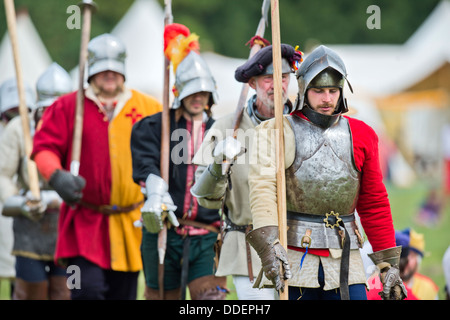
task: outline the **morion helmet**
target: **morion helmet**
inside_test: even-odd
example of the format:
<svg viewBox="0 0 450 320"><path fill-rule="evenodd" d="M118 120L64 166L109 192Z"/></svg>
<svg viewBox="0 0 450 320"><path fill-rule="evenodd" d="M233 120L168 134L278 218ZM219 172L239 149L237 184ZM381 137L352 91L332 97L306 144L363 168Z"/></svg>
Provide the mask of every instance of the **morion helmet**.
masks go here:
<svg viewBox="0 0 450 320"><path fill-rule="evenodd" d="M216 82L207 64L199 53L198 36L190 31L187 27L181 24L174 23L166 26L164 33L164 53L167 59L171 61L175 77L175 81L173 91L175 97L171 108L175 109L179 108L183 99L188 96L198 92L211 92L210 99L208 103L209 107L218 102L218 94L216 90Z"/></svg>

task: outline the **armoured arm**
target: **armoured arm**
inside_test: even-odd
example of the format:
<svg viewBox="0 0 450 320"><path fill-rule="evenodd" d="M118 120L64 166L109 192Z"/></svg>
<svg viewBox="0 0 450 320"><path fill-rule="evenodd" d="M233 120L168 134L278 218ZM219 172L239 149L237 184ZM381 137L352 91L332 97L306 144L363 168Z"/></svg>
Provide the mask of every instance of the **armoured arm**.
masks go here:
<svg viewBox="0 0 450 320"><path fill-rule="evenodd" d="M245 152L245 149L241 147L241 142L230 136L219 142L215 147L212 153L213 155L213 162L208 165L205 169L199 169L203 172L196 175L196 183L191 189L191 194L198 198L204 198L219 201L222 199L225 193L227 184L227 173L223 172L223 162L226 160L232 163L240 155Z"/></svg>
<svg viewBox="0 0 450 320"><path fill-rule="evenodd" d="M28 192L25 196L19 195L15 195L8 198L5 202L3 206L2 214L5 216L12 216L23 215L34 221L40 220L43 216L47 208L52 208L57 209L60 207L62 200L55 191L51 190L45 190L41 192L41 200L37 201L32 198L31 192Z"/></svg>
<svg viewBox="0 0 450 320"><path fill-rule="evenodd" d="M196 197L200 205L207 208L215 209L219 209L221 206L223 197L226 191L227 183L226 176L222 176L221 171L221 165L212 164L207 166L198 166L195 174L196 176L195 181L196 181L190 191L192 195Z"/></svg>

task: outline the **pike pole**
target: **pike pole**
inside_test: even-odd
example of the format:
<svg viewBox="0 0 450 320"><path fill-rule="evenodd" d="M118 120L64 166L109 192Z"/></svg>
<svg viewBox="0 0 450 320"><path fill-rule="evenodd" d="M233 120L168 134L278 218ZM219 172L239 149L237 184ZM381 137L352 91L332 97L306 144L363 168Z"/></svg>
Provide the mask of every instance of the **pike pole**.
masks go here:
<svg viewBox="0 0 450 320"><path fill-rule="evenodd" d="M32 140L30 130L29 112L26 104L24 84L23 82L18 43L16 25L16 14L13 0L4 0L8 29L12 50L15 67L17 84L19 99L19 112L23 129L25 152L27 159L27 168L29 179L29 188L32 194L33 198L32 202L40 202L40 193L38 172L37 170L36 163L29 158L32 150Z"/></svg>
<svg viewBox="0 0 450 320"><path fill-rule="evenodd" d="M279 4L278 0L271 0L271 11L273 58L274 74L273 73L274 89L275 117L275 128L277 140L276 143L276 163L277 167L276 171L277 185L277 203L278 215L279 237L280 244L282 245L287 253L287 233L286 210L285 160L284 139L283 114L282 89L282 75L280 30L279 17ZM280 300L288 300L288 287L286 283L284 292L280 292Z"/></svg>
<svg viewBox="0 0 450 320"><path fill-rule="evenodd" d="M70 167L70 172L77 177L79 173L81 150L83 125L84 109L84 79L86 60L87 62L88 49L87 49L90 37L92 11L96 6L92 0L83 0L79 5L82 10L83 22L81 32L81 40L79 60L79 78L78 89L76 99L76 105L74 129L72 144L72 153Z"/></svg>
<svg viewBox="0 0 450 320"><path fill-rule="evenodd" d="M170 147L170 109L169 105L170 67L170 61L164 54L164 75L163 98L163 107L162 116L161 137L160 162L160 171L161 177L167 184L169 183ZM167 224L163 222L163 229L159 232L157 244L159 260L158 271L158 282L160 298L162 301L164 298L164 262L166 250L167 236ZM165 11L164 26L170 25L173 21L173 18L171 4L171 0L165 0Z"/></svg>
<svg viewBox="0 0 450 320"><path fill-rule="evenodd" d="M237 138L237 131L239 128L245 107L245 103L247 98L249 87L249 83L243 83L242 87L234 117L233 124L233 138ZM255 35L263 38L265 31L265 27L268 22L268 12L270 4L270 0L264 0L261 9L261 16ZM261 49L262 45L258 43L254 43L250 50L249 59ZM225 175L229 170L231 166L231 162L227 159L224 159L222 167L222 173Z"/></svg>

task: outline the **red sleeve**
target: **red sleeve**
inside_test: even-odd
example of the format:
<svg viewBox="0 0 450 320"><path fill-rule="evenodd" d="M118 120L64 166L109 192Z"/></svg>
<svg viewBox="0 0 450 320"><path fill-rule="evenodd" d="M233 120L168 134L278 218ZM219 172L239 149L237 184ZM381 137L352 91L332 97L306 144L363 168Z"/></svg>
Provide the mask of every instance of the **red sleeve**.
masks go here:
<svg viewBox="0 0 450 320"><path fill-rule="evenodd" d="M361 173L361 181L360 192L357 204L357 209L362 225L374 252L397 246L395 240L395 233L387 191L383 182L383 178L380 166L378 148L378 138L374 130L362 121L347 117L349 121L350 127L352 134L355 163L357 168Z"/></svg>
<svg viewBox="0 0 450 320"><path fill-rule="evenodd" d="M62 97L58 99L49 107L45 111L39 125L33 138L33 149L31 155L31 159L34 159L37 154L42 151L50 151L59 159L64 168L66 161L66 156L69 152L71 147L71 133L73 130L73 121L75 106L76 92Z"/></svg>
<svg viewBox="0 0 450 320"><path fill-rule="evenodd" d="M39 171L46 181L48 181L55 170L60 169L62 169L62 167L59 159L54 153L50 151L42 150L34 155L34 160Z"/></svg>

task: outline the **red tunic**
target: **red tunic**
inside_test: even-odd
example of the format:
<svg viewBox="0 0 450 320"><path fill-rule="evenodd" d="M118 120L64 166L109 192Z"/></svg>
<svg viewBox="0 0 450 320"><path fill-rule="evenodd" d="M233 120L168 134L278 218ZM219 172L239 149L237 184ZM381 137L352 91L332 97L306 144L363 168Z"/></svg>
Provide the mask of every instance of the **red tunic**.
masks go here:
<svg viewBox="0 0 450 320"><path fill-rule="evenodd" d="M138 185L132 179L132 170L130 144L131 130L134 123L141 118L161 110L161 104L152 98L131 89L132 95L120 111L110 122L91 99L85 98L80 169L79 174L86 179L86 185L83 191L83 201L95 205L106 205L129 206L143 200L143 196ZM133 220L139 219L140 215L139 207L128 213L106 215L80 205L71 207L63 203L60 214L55 259L81 256L103 268L121 271L139 271L142 266L139 247L141 238L141 231L133 226ZM42 151L50 151L58 157L64 169L70 170L73 131L76 102L76 91L60 98L46 110L42 118L42 124L34 136L32 157Z"/></svg>

